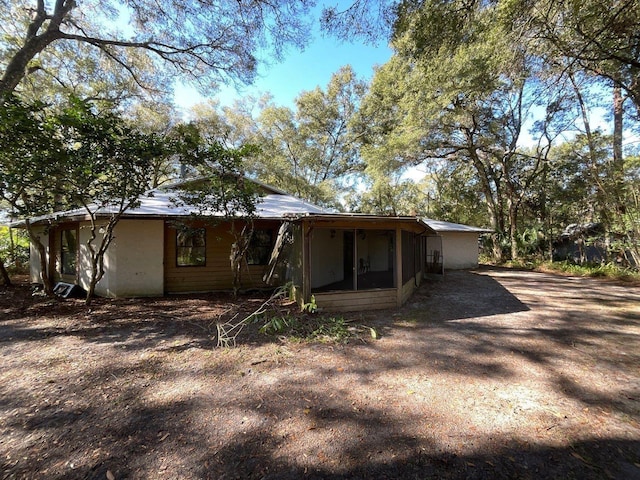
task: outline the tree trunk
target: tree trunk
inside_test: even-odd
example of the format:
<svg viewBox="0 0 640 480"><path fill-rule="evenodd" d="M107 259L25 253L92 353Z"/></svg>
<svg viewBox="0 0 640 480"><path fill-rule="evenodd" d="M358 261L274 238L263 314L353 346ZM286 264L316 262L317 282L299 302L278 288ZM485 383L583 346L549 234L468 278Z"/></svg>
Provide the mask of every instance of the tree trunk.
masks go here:
<svg viewBox="0 0 640 480"><path fill-rule="evenodd" d="M14 91L17 86L27 73L27 67L30 61L47 47L51 43L59 37L55 32L48 32L45 34L28 40L25 44L10 60L6 67L3 75L0 81L0 93L9 93Z"/></svg>
<svg viewBox="0 0 640 480"><path fill-rule="evenodd" d="M614 190L616 205L616 211L617 215L623 214L625 210L624 199L624 170L623 143L623 131L624 99L620 85L616 84L613 90L613 109L614 119L613 142L613 174Z"/></svg>
<svg viewBox="0 0 640 480"><path fill-rule="evenodd" d="M121 213L110 218L107 224L103 226L104 232L96 250L94 243L97 237L97 231L98 227L95 222L95 217L92 217L91 222L90 236L86 243L91 259L91 265L90 278L85 301L86 306L90 306L95 293L95 289L98 283L103 277L105 273L104 266L104 256L114 237L113 231L119 220Z"/></svg>
<svg viewBox="0 0 640 480"><path fill-rule="evenodd" d="M48 296L53 296L53 285L49 276L49 271L46 250L39 237L33 232L33 228L27 219L25 222L27 232L31 242L38 252L40 264L40 279L42 283L44 291Z"/></svg>
<svg viewBox="0 0 640 480"><path fill-rule="evenodd" d="M51 43L63 37L60 27L63 21L76 6L75 0L57 0L52 14L47 14L45 2L39 2L31 21L27 28L26 38L23 45L8 60L2 77L0 81L0 93L9 93L14 91L17 86L27 73L28 64ZM42 26L47 29L40 33Z"/></svg>
<svg viewBox="0 0 640 480"><path fill-rule="evenodd" d="M3 281L4 285L8 287L12 286L12 283L8 273L5 267L3 259L0 256L0 279Z"/></svg>
<svg viewBox="0 0 640 480"><path fill-rule="evenodd" d="M623 136L623 105L624 101L620 87L617 83L613 89L613 108L614 120L613 143L613 153L614 171L617 172L622 170L623 160L623 150L622 146Z"/></svg>
<svg viewBox="0 0 640 480"><path fill-rule="evenodd" d="M509 236L511 256L511 260L517 260L519 256L517 241L517 207L512 200L509 200L509 206L508 210L509 214Z"/></svg>

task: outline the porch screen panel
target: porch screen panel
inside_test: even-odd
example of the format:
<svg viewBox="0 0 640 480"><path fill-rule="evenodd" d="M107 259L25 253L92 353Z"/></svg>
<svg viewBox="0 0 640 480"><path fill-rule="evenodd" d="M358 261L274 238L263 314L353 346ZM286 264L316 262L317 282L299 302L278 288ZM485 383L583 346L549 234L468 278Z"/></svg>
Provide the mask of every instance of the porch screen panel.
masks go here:
<svg viewBox="0 0 640 480"><path fill-rule="evenodd" d="M418 270L416 263L419 257L419 252L417 252L418 245L415 239L416 235L412 232L402 231L402 258L403 268L402 272L403 284L407 283L411 278L415 277Z"/></svg>
<svg viewBox="0 0 640 480"><path fill-rule="evenodd" d="M311 284L312 292L335 291L356 291L384 288L395 288L395 248L394 244L395 230L341 229L315 228L312 233L311 262Z"/></svg>

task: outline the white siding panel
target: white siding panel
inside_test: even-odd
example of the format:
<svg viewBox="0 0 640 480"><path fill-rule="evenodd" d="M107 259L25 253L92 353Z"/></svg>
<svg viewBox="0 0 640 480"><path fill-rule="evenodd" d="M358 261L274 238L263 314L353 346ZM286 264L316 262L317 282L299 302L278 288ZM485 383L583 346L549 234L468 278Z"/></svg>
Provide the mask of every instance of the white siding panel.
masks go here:
<svg viewBox="0 0 640 480"><path fill-rule="evenodd" d="M30 257L29 261L30 271L30 282L39 284L42 283L41 278L41 264L39 255L37 250L30 241ZM44 227L33 227L36 235L44 246L47 253L47 261L48 263L49 251L49 236Z"/></svg>
<svg viewBox="0 0 640 480"><path fill-rule="evenodd" d="M440 232L442 238L444 261L444 269L463 269L476 268L478 265L478 256L479 252L478 243L478 232Z"/></svg>
<svg viewBox="0 0 640 480"><path fill-rule="evenodd" d="M105 269L110 272L107 282L108 292L109 296L125 297L140 296L162 296L164 292L164 271L163 267L164 249L164 220L121 220L116 227L113 240L105 260Z"/></svg>

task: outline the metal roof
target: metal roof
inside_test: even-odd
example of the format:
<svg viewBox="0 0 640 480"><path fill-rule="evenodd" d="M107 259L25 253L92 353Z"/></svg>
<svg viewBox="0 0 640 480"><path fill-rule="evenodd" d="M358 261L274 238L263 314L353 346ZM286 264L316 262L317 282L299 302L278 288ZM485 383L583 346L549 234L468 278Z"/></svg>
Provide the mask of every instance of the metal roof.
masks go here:
<svg viewBox="0 0 640 480"><path fill-rule="evenodd" d="M305 214L305 217L322 220L338 220L342 219L357 220L361 222L377 223L378 222L389 221L418 224L425 229L424 233L429 232L436 233L438 232L420 218L415 216L391 216L370 214L354 213L312 213Z"/></svg>
<svg viewBox="0 0 640 480"><path fill-rule="evenodd" d="M463 232L486 233L494 231L489 229L461 224L426 218L421 219L437 232Z"/></svg>
<svg viewBox="0 0 640 480"><path fill-rule="evenodd" d="M122 218L162 217L182 217L194 215L223 216L224 212L202 211L192 205L183 205L180 201L176 201L175 189L179 188L179 183L169 186L156 188L141 197L139 206L127 210L123 213ZM268 193L257 200L255 216L259 218L268 219L277 219L292 215L302 215L312 213L329 213L329 211L317 206L272 188L266 187ZM33 224L46 221L79 220L87 217L87 211L83 208L71 209L29 219ZM97 217L113 215L118 212L118 207L99 207L96 212ZM24 226L24 221L19 221L9 224L13 226ZM98 206L89 206L93 211Z"/></svg>

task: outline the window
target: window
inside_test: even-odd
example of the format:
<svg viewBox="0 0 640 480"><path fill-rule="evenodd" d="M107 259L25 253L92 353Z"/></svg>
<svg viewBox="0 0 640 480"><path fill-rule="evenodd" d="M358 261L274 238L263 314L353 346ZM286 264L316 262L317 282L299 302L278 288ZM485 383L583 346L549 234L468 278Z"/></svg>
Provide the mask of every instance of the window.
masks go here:
<svg viewBox="0 0 640 480"><path fill-rule="evenodd" d="M177 231L176 240L176 258L177 266L202 266L206 265L206 228L184 228Z"/></svg>
<svg viewBox="0 0 640 480"><path fill-rule="evenodd" d="M73 229L66 229L61 231L61 273L65 275L76 275L77 257L77 231L74 227Z"/></svg>
<svg viewBox="0 0 640 480"><path fill-rule="evenodd" d="M253 235L252 235L246 255L247 263L250 265L267 265L270 258L273 246L273 234L272 230L254 230Z"/></svg>

